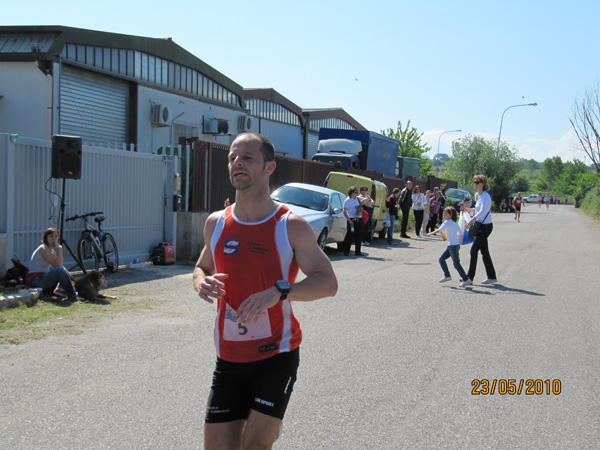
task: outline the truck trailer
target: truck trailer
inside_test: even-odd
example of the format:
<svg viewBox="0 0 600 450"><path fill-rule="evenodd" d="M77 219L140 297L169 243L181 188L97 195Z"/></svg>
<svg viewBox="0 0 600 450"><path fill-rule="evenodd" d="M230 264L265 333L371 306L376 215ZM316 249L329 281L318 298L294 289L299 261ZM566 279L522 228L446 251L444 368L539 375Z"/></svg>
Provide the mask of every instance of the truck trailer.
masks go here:
<svg viewBox="0 0 600 450"><path fill-rule="evenodd" d="M334 163L339 163L341 168L357 168L371 171L375 171L387 176L395 177L399 144L398 140L370 131L321 128L319 132L319 139L318 152L311 159L315 161Z"/></svg>

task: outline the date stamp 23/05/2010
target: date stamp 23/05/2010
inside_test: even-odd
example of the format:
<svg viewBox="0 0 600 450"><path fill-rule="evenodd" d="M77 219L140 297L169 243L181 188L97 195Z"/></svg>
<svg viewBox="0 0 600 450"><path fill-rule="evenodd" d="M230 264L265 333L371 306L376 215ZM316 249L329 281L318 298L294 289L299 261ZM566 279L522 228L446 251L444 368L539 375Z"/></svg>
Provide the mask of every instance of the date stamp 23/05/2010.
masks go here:
<svg viewBox="0 0 600 450"><path fill-rule="evenodd" d="M471 395L492 395L496 394L503 395L560 395L562 390L562 382L558 379L544 379L473 379L471 383L472 388Z"/></svg>

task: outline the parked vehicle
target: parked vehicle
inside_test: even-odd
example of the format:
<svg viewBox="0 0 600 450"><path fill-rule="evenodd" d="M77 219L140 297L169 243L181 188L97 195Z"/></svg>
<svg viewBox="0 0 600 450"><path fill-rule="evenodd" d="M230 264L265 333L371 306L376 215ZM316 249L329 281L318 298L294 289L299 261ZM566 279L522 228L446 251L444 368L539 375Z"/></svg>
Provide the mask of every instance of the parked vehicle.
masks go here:
<svg viewBox="0 0 600 450"><path fill-rule="evenodd" d="M458 211L460 211L460 206L463 201L466 207L471 208L472 206L472 199L471 195L469 191L453 188L449 188L445 190L446 204L448 206L452 206Z"/></svg>
<svg viewBox="0 0 600 450"><path fill-rule="evenodd" d="M526 203L537 203L538 196L537 194L533 194L523 198L523 202Z"/></svg>
<svg viewBox="0 0 600 450"><path fill-rule="evenodd" d="M373 171L389 176L396 176L397 159L399 143L396 139L390 138L374 132L361 130L351 130L327 128L321 128L319 132L319 141L318 152L311 159L315 161L334 163L339 162L342 168L355 168Z"/></svg>
<svg viewBox="0 0 600 450"><path fill-rule="evenodd" d="M343 214L343 204L345 196L335 190L324 187L302 183L289 183L280 187L271 194L271 199L284 204L294 213L305 218L313 230L315 237L320 248L324 249L327 243L339 243L343 241L347 231L346 220Z"/></svg>
<svg viewBox="0 0 600 450"><path fill-rule="evenodd" d="M354 186L358 188L364 185L369 188L370 196L375 201L372 222L372 236L377 232L380 238L384 238L387 232L389 225L389 221L385 221L386 211L385 203L388 196L388 191L387 187L383 182L363 176L339 172L330 172L327 177L324 184L328 188L336 190L343 194L345 199L349 187Z"/></svg>

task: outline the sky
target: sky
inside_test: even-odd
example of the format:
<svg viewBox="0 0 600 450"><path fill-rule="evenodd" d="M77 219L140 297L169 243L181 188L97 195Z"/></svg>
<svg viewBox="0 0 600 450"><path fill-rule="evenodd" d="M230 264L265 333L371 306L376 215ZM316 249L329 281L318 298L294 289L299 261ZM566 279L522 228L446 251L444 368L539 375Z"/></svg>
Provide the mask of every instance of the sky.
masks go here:
<svg viewBox="0 0 600 450"><path fill-rule="evenodd" d="M532 0L438 1L324 0L286 1L168 0L82 2L65 0L20 2L0 0L0 25L59 25L156 38L171 37L176 43L245 88L272 88L303 109L341 107L368 130L379 132L409 123L423 134L422 141L432 148L428 154L451 153L452 142L470 134L497 142L502 121L501 138L523 158L541 161L558 155L566 162L576 158L591 163L580 147L569 120L574 103L598 83L600 70L600 28L596 23L600 13L598 0L544 1ZM533 103L538 106L509 107Z"/></svg>

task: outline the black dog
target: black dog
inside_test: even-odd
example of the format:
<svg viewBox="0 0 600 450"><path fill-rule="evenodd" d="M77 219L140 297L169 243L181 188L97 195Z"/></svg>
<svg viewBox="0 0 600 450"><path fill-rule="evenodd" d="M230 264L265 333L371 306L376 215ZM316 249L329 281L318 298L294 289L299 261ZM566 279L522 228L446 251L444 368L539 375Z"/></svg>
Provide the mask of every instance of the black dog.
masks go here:
<svg viewBox="0 0 600 450"><path fill-rule="evenodd" d="M25 278L28 272L28 268L24 265L16 258L12 258L11 260L14 266L7 270L5 278L5 285L14 284L25 284ZM13 280L16 281L13 283L8 283Z"/></svg>

